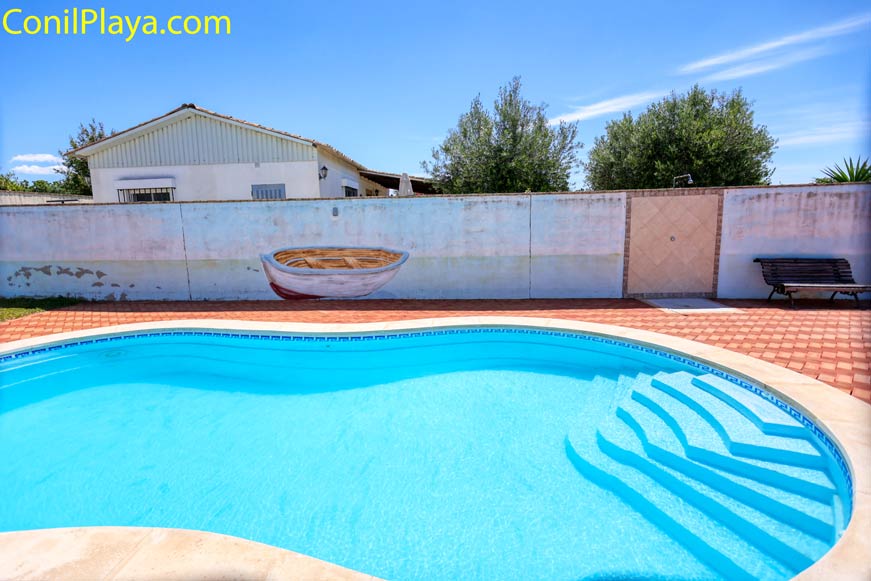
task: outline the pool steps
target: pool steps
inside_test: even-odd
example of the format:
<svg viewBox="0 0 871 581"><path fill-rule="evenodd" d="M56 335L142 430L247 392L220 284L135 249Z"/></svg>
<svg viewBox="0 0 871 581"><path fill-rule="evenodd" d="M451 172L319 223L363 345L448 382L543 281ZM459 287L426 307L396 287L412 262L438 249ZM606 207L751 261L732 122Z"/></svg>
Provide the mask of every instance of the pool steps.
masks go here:
<svg viewBox="0 0 871 581"><path fill-rule="evenodd" d="M829 463L811 440L810 433L793 418L772 403L748 392L715 376L678 372L639 376L614 403L614 409L599 426L577 426L566 438L566 451L574 466L586 477L614 493L671 536L719 574L730 579L771 579L791 577L809 566L826 552L845 526L836 514L837 489L828 473Z"/></svg>
<svg viewBox="0 0 871 581"><path fill-rule="evenodd" d="M636 468L617 462L598 447L595 430L579 430L569 434L565 441L567 456L578 471L590 481L615 494L629 506L668 534L706 565L728 580L780 580L791 576L791 570L769 559L745 539L726 528L711 525L701 511Z"/></svg>
<svg viewBox="0 0 871 581"><path fill-rule="evenodd" d="M682 472L704 484L720 490L729 490L732 497L753 508L828 543L833 541L834 518L831 504L823 502L808 502L807 497L696 461L688 457L679 440L662 419L648 408L634 399L621 403L616 415L635 432L647 456L666 467Z"/></svg>
<svg viewBox="0 0 871 581"><path fill-rule="evenodd" d="M807 431L797 433L788 431L791 435L784 435L784 430L775 427L772 432L756 423L743 411L733 406L729 400L718 397L707 384L701 382L685 371L672 374L659 374L653 378L652 386L678 400L691 408L716 430L732 455L788 463L799 466L816 467L825 467L827 459L809 440L804 439ZM768 422L764 426L781 426L782 424ZM764 438L765 446L758 445L760 436ZM793 418L787 416L788 420L795 422Z"/></svg>
<svg viewBox="0 0 871 581"><path fill-rule="evenodd" d="M716 429L701 415L664 391L655 387L662 382L655 379L648 384L636 384L630 398L640 402L660 417L680 441L688 457L694 461L716 467L722 470L743 476L771 486L779 487L817 501L829 502L837 490L827 472L817 467L798 466L785 462L734 455ZM680 387L679 381L675 381L672 387ZM760 435L760 445L764 440L764 436Z"/></svg>
<svg viewBox="0 0 871 581"><path fill-rule="evenodd" d="M804 438L807 434L806 428L799 421L777 406L738 385L716 376L709 374L692 378L692 384L716 396L732 406L739 411L766 434L790 436L797 438Z"/></svg>

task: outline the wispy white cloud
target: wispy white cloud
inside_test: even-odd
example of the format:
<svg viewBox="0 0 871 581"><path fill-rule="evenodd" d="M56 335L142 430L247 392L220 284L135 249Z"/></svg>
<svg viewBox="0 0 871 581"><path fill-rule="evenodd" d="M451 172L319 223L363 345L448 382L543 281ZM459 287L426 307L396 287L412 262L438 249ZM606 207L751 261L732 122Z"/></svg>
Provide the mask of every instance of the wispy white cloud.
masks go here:
<svg viewBox="0 0 871 581"><path fill-rule="evenodd" d="M682 66L678 71L683 74L694 73L715 67L742 61L791 46L848 34L858 31L871 24L871 13L865 13L828 25L808 30L800 33L789 35L770 41L696 61Z"/></svg>
<svg viewBox="0 0 871 581"><path fill-rule="evenodd" d="M56 171L64 167L58 164L58 165L47 166L33 165L20 165L11 168L11 171L17 174L34 175L54 175Z"/></svg>
<svg viewBox="0 0 871 581"><path fill-rule="evenodd" d="M837 124L812 127L780 135L778 145L782 147L812 145L831 143L841 143L861 139L871 133L871 122L863 122L845 122Z"/></svg>
<svg viewBox="0 0 871 581"><path fill-rule="evenodd" d="M63 159L53 154L43 153L33 153L29 154L21 154L13 156L10 161L12 162L35 163L60 163Z"/></svg>
<svg viewBox="0 0 871 581"><path fill-rule="evenodd" d="M865 13L828 25L785 36L774 40L689 63L677 69L680 74L692 74L708 70L709 74L701 78L701 82L732 80L765 73L830 54L832 49L821 44L809 47L789 50L797 45L823 40L856 32L871 26L871 13ZM550 124L579 121L625 111L637 106L645 104L667 95L667 91L647 91L601 100L590 104L571 107L573 111L550 119Z"/></svg>
<svg viewBox="0 0 871 581"><path fill-rule="evenodd" d="M636 93L604 100L587 105L578 106L571 112L554 118L550 120L550 125L555 125L563 121L567 122L571 122L593 118L612 113L626 111L635 106L642 105L659 98L667 94L667 92L661 91L648 91L646 92Z"/></svg>
<svg viewBox="0 0 871 581"><path fill-rule="evenodd" d="M871 120L862 100L828 99L780 109L773 115L769 115L768 127L772 134L779 139L778 146L789 148L822 144L851 143L868 143L868 139L871 134Z"/></svg>
<svg viewBox="0 0 871 581"><path fill-rule="evenodd" d="M822 47L815 47L771 59L754 61L728 68L711 74L701 79L703 81L715 81L730 80L752 76L783 68L828 54L830 51Z"/></svg>

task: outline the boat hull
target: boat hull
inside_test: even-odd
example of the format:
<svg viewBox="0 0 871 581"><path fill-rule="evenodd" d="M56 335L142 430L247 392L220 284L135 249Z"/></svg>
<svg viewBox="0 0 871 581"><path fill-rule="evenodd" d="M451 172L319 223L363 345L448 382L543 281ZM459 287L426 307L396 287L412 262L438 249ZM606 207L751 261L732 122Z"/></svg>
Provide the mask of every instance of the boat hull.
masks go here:
<svg viewBox="0 0 871 581"><path fill-rule="evenodd" d="M354 298L366 296L378 290L393 279L404 262L404 258L396 263L384 268L355 270L351 269L321 270L313 270L285 267L275 261L272 253L261 257L264 273L272 289L279 297L290 300L324 298Z"/></svg>

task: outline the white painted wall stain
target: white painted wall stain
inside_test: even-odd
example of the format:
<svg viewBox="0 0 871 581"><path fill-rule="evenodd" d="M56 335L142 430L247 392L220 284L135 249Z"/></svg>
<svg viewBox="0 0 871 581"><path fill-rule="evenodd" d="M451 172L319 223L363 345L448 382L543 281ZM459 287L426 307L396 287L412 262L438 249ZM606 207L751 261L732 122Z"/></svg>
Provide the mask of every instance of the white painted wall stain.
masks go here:
<svg viewBox="0 0 871 581"><path fill-rule="evenodd" d="M530 250L531 260L531 285L530 294L532 298L589 297L620 297L622 293L623 263L625 230L626 194L622 193L577 195L569 194L532 197Z"/></svg>
<svg viewBox="0 0 871 581"><path fill-rule="evenodd" d="M170 299L188 299L189 293L179 204L146 204L142 205L112 205L0 207L0 286L3 296L46 296L71 295L103 300Z"/></svg>
<svg viewBox="0 0 871 581"><path fill-rule="evenodd" d="M777 188L725 189L718 284L718 296L722 298L766 298L771 290L763 281L759 264L752 262L755 257L841 257L849 259L856 282L871 282L871 184L845 184L830 186L807 185ZM798 293L798 297L814 296L807 293Z"/></svg>

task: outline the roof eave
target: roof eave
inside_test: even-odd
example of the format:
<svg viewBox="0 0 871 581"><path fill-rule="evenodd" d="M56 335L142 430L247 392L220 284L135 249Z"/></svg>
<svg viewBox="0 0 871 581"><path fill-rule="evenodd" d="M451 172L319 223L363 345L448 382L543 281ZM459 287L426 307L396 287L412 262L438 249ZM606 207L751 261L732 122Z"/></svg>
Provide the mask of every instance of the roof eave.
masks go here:
<svg viewBox="0 0 871 581"><path fill-rule="evenodd" d="M390 177L394 177L401 178L402 174L381 171L369 169L363 170L368 173ZM436 180L430 177L418 176L409 174L409 179L422 182L431 182L435 184Z"/></svg>
<svg viewBox="0 0 871 581"><path fill-rule="evenodd" d="M85 158L106 148L110 141L115 141L121 138L129 138L138 134L147 128L152 128L156 125L178 115L180 112L192 108L188 103L183 105L167 113L144 122L122 131L105 137L101 140L72 149L62 154L65 156L72 156Z"/></svg>
<svg viewBox="0 0 871 581"><path fill-rule="evenodd" d="M161 125L167 124L184 115L197 115L207 118L212 117L243 128L267 134L278 138L316 147L317 142L283 132L240 120L203 109L193 104L185 104L165 114L115 134L108 136L97 142L67 151L62 155L85 158L113 146L136 137Z"/></svg>
<svg viewBox="0 0 871 581"><path fill-rule="evenodd" d="M313 144L316 148L322 148L333 155L355 167L359 171L369 171L366 167L333 147L325 143L315 141Z"/></svg>

